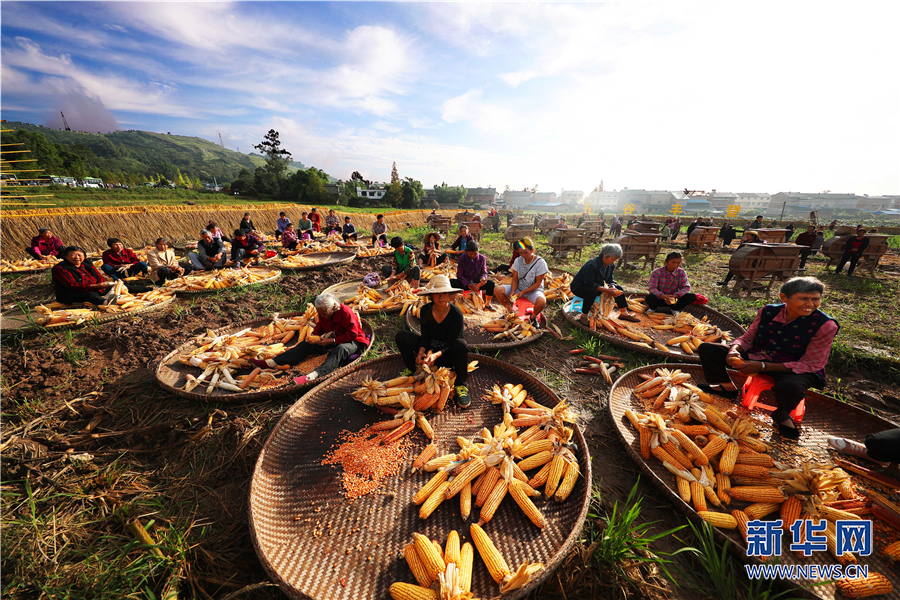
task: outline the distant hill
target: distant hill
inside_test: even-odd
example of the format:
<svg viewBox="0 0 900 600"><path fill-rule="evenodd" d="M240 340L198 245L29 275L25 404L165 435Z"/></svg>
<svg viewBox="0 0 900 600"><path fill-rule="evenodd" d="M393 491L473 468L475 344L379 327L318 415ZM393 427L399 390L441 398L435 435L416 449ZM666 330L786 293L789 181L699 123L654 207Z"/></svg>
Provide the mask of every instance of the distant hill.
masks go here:
<svg viewBox="0 0 900 600"><path fill-rule="evenodd" d="M20 130L42 133L49 142L69 146L86 145L95 156L89 160L90 166L106 171L133 173L149 176L159 173L167 176L177 168L184 174L211 182L215 179L221 182L228 182L234 179L243 167L252 171L266 162L263 156L253 154L248 155L224 148L217 144L202 138L132 130L103 134L94 134L58 130L32 124L10 121L3 124L3 129ZM288 167L289 172L307 168L301 163L294 162Z"/></svg>

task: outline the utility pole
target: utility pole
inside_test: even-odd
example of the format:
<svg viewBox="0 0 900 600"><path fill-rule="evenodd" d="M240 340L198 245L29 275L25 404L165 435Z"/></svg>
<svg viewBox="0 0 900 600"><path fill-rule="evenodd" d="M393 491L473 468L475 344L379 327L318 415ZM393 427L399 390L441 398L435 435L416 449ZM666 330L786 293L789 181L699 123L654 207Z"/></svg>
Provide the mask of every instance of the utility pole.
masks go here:
<svg viewBox="0 0 900 600"><path fill-rule="evenodd" d="M224 148L225 148L224 143L223 144L221 133L218 133L218 135L220 142L220 146Z"/></svg>
<svg viewBox="0 0 900 600"><path fill-rule="evenodd" d="M786 206L786 200L783 204L783 206L780 219L778 220L782 221L784 218L784 214Z"/></svg>
<svg viewBox="0 0 900 600"><path fill-rule="evenodd" d="M61 110L61 114L64 126L65 131L71 131L70 127L68 125L64 115Z"/></svg>

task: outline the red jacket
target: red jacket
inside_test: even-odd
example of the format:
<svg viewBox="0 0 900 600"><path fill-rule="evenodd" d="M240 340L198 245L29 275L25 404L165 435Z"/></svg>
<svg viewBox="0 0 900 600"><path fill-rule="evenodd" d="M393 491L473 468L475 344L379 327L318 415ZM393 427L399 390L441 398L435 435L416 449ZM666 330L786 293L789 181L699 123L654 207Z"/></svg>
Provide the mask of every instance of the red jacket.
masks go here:
<svg viewBox="0 0 900 600"><path fill-rule="evenodd" d="M136 264L139 260L130 248L124 248L120 254L116 254L112 249L107 250L103 252L102 257L103 263L110 266L129 265Z"/></svg>
<svg viewBox="0 0 900 600"><path fill-rule="evenodd" d="M342 303L340 309L326 319L320 319L313 331L312 335L320 336L329 332L334 332L336 344L348 343L354 341L359 342L367 346L369 344L369 340L363 331L358 315L348 306Z"/></svg>

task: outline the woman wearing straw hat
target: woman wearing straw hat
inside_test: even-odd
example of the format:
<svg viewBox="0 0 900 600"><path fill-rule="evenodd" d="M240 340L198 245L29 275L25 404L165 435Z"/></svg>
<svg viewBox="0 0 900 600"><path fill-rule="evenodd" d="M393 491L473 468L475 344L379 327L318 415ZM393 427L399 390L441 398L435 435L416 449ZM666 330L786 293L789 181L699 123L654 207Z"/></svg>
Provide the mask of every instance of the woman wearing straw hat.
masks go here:
<svg viewBox="0 0 900 600"><path fill-rule="evenodd" d="M456 375L456 402L462 409L469 406L470 400L466 383L467 379L468 349L464 336L464 319L461 310L450 302L452 297L463 289L452 287L449 278L445 275L435 275L419 295L430 296L431 302L422 307L420 314L421 324L421 336L409 331L399 331L394 338L407 370L414 373L418 366L448 366Z"/></svg>
<svg viewBox="0 0 900 600"><path fill-rule="evenodd" d="M547 302L544 294L543 280L549 270L545 260L534 253L534 241L528 236L516 243L519 253L519 257L515 259L511 269L511 285L496 286L495 293L498 302L509 310L514 310L510 302L511 297L517 296L534 303L533 321L536 327L546 326L546 318L541 314Z"/></svg>

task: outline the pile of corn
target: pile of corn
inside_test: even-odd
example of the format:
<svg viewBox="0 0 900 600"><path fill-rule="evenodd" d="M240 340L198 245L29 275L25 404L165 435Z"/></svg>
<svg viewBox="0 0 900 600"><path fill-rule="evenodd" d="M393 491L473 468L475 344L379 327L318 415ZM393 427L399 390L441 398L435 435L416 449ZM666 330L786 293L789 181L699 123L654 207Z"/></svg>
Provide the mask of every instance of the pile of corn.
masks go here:
<svg viewBox="0 0 900 600"><path fill-rule="evenodd" d="M535 336L538 332L529 321L522 320L517 313L509 312L505 318L492 320L485 323L482 326L485 331L497 334L491 339L496 340L508 339L521 341Z"/></svg>
<svg viewBox="0 0 900 600"><path fill-rule="evenodd" d="M426 410L433 408L438 412L442 412L448 400L453 396L456 373L445 367L432 368L426 365L419 368L413 376L403 376L384 382L367 378L361 387L350 394L353 398L369 406L375 406L385 412L392 414L394 418L371 426L369 431L392 430L389 434L381 440L382 444L394 442L413 430L417 425L429 439L433 439L434 431L425 414ZM477 360L468 364L469 373L477 368Z"/></svg>
<svg viewBox="0 0 900 600"><path fill-rule="evenodd" d="M446 260L441 264L433 266L422 266L420 273L420 279L423 281L428 281L437 275L445 275L449 278L452 279L456 277L456 266L448 260Z"/></svg>
<svg viewBox="0 0 900 600"><path fill-rule="evenodd" d="M403 315L412 306L423 304L420 296L413 292L407 280L401 279L383 291L379 292L362 284L357 288L357 294L348 300L347 304L360 310L386 310L400 307Z"/></svg>
<svg viewBox="0 0 900 600"><path fill-rule="evenodd" d="M460 309L464 316L476 314L483 314L485 306L484 301L480 293L471 292L470 294L457 293L453 303Z"/></svg>
<svg viewBox="0 0 900 600"><path fill-rule="evenodd" d="M239 269L228 269L198 272L167 281L165 287L179 291L197 291L223 289L256 283L277 275L281 272L277 269L243 267Z"/></svg>
<svg viewBox="0 0 900 600"><path fill-rule="evenodd" d="M665 343L670 346L680 346L688 354L693 354L701 343L731 342L732 337L728 332L708 323L706 317L701 320L687 312L683 311L675 315L666 315L659 313L653 313L647 316L657 322L652 328L659 331L670 331L683 334L670 339ZM657 348L664 351L671 352L666 346L656 343Z"/></svg>
<svg viewBox="0 0 900 600"><path fill-rule="evenodd" d="M281 375L290 368L264 369L255 368L247 375L235 376L236 371L252 367L247 358L264 359L272 358L284 352L291 342L298 343L302 341L313 342L318 340L311 335L317 322L317 312L312 304L308 304L304 314L282 319L276 312L269 324L242 330L235 333L218 335L210 330L195 339L196 348L189 353L178 357L178 362L203 370L199 377L188 373L184 391L191 391L200 386L206 386L206 393L210 394L217 388L232 392L245 392L249 389L266 389L288 384L288 378Z"/></svg>
<svg viewBox="0 0 900 600"><path fill-rule="evenodd" d="M393 249L389 247L380 248L382 247L360 247L357 253L358 257L370 257L386 255L393 253Z"/></svg>
<svg viewBox="0 0 900 600"><path fill-rule="evenodd" d="M545 277L544 284L545 291L544 293L545 297L548 301L553 300L560 300L564 302L568 301L573 295L570 289L571 282L574 278L568 273L564 273L556 277Z"/></svg>
<svg viewBox="0 0 900 600"><path fill-rule="evenodd" d="M460 545L460 535L455 531L450 531L444 547L423 535L415 532L412 542L405 546L404 555L418 585L401 582L393 583L389 590L393 600L472 600L471 586L474 552L472 544L468 542ZM501 595L517 589L527 584L536 573L543 569L543 564L524 562L515 572L511 572L507 562L483 529L473 523L470 527L470 535L491 576L500 587Z"/></svg>
<svg viewBox="0 0 900 600"><path fill-rule="evenodd" d="M119 296L116 301L108 305L80 309L66 308L63 304L56 302L37 306L34 310L38 315L35 319L36 323L48 327L60 326L66 323L73 322L79 323L110 314L129 312L141 309L168 301L175 295L172 291L161 289L155 289L150 291L132 295L121 281L117 281L112 290Z"/></svg>
<svg viewBox="0 0 900 600"><path fill-rule="evenodd" d="M759 433L751 420L738 418L731 422L714 407L709 396L688 382L690 374L658 368L654 376L644 375L645 381L632 391L648 409L642 414L627 410L625 416L639 433L641 455L646 461L655 456L675 477L675 483L681 499L692 504L699 516L716 527L739 530L746 543L748 521L762 519L775 512L782 520L786 532L797 519L811 519L816 522L827 521L825 534L829 551L841 564L856 563L854 554L837 552L835 522L840 519L858 520L863 509L847 474L833 465L804 463L799 469L777 464L768 453L769 446L759 440ZM734 500L745 504L728 512L727 507Z"/></svg>
<svg viewBox="0 0 900 600"><path fill-rule="evenodd" d="M311 241L306 243L296 251L299 254L304 254L326 252L342 252L347 250L338 246L332 242L325 242Z"/></svg>
<svg viewBox="0 0 900 600"><path fill-rule="evenodd" d="M25 271L49 269L62 261L54 256L49 256L39 260L32 258L28 258L16 261L0 260L0 273L11 273Z"/></svg>
<svg viewBox="0 0 900 600"><path fill-rule="evenodd" d="M308 267L320 265L323 263L317 259L305 258L299 254L294 255L290 255L283 258L277 256L261 261L267 265L276 267L291 268Z"/></svg>

